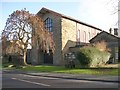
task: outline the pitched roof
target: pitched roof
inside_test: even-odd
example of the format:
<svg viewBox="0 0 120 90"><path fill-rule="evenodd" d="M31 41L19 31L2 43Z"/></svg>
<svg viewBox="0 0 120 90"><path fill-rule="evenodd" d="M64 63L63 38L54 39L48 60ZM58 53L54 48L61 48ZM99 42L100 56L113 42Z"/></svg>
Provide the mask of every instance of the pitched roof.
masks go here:
<svg viewBox="0 0 120 90"><path fill-rule="evenodd" d="M94 37L90 40L89 39L90 42L96 38L100 35L104 33L105 33L113 37L115 37L115 38L120 40L120 37L112 34L105 31L103 31L101 32Z"/></svg>
<svg viewBox="0 0 120 90"><path fill-rule="evenodd" d="M73 18L65 15L63 14L61 14L57 12L51 10L43 7L37 14L38 16L41 12L41 14L45 14L46 12L50 12L61 16L62 17L76 22L82 24L93 28L98 30L103 31L102 29L96 27L81 21Z"/></svg>

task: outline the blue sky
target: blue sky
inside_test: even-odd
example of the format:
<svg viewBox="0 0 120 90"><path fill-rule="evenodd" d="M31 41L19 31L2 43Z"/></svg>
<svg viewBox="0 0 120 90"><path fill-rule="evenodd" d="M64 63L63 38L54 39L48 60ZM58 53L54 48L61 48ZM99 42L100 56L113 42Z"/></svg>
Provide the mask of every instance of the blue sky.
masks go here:
<svg viewBox="0 0 120 90"><path fill-rule="evenodd" d="M2 5L2 30L4 27L4 25L7 19L12 12L16 10L20 10L25 8L31 13L36 14L42 7L46 7L47 8L58 12L72 17L72 16L77 18L78 13L77 15L77 13L79 4L76 2L69 3L65 2L57 3L59 2L3 2ZM76 16L73 12L73 11L76 12Z"/></svg>
<svg viewBox="0 0 120 90"><path fill-rule="evenodd" d="M16 10L20 10L25 8L31 13L35 14L43 7L47 8L52 10L63 14L74 18L87 23L102 29L106 31L111 27L116 27L115 25L117 21L117 14L112 15L112 7L110 2L109 4L107 3L111 0L79 0L72 2L74 1L67 1L65 2L61 0L55 1L56 0L50 1L48 3L48 0L45 2L41 1L31 0L33 2L17 2L13 1L13 2L3 0L0 4L0 14L2 18L0 18L0 22L3 22L1 23L0 24L0 32L4 29L5 23L7 19L12 12ZM113 0L111 1L116 1L114 0Z"/></svg>

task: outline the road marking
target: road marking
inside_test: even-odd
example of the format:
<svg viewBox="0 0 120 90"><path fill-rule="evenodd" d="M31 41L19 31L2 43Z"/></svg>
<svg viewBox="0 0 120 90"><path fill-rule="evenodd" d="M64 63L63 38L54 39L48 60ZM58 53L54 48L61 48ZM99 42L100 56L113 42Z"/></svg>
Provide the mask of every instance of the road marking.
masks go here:
<svg viewBox="0 0 120 90"><path fill-rule="evenodd" d="M45 79L56 79L54 80L59 79L59 78L46 77L38 76L25 75L22 75L24 76L36 78Z"/></svg>
<svg viewBox="0 0 120 90"><path fill-rule="evenodd" d="M51 85L40 83L34 82L26 80L14 78L12 78L12 79L25 82L35 84L45 86L49 86Z"/></svg>

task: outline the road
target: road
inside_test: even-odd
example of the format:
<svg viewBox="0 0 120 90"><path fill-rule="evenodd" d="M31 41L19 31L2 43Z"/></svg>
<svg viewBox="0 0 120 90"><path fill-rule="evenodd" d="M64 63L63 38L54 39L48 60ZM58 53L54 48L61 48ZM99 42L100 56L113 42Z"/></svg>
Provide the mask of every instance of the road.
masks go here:
<svg viewBox="0 0 120 90"><path fill-rule="evenodd" d="M56 78L49 77L35 76L28 75L19 73L13 73L3 72L2 81L2 88L118 88L118 83L108 82L93 81L81 80L66 79Z"/></svg>

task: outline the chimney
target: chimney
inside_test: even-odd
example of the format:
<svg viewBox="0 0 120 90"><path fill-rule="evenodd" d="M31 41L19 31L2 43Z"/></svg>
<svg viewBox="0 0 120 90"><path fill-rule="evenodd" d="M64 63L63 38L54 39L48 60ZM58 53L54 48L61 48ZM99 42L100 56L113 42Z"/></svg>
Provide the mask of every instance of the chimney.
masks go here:
<svg viewBox="0 0 120 90"><path fill-rule="evenodd" d="M112 28L110 28L109 31L110 34L112 34Z"/></svg>
<svg viewBox="0 0 120 90"><path fill-rule="evenodd" d="M118 28L114 28L114 35L117 35L118 37Z"/></svg>

